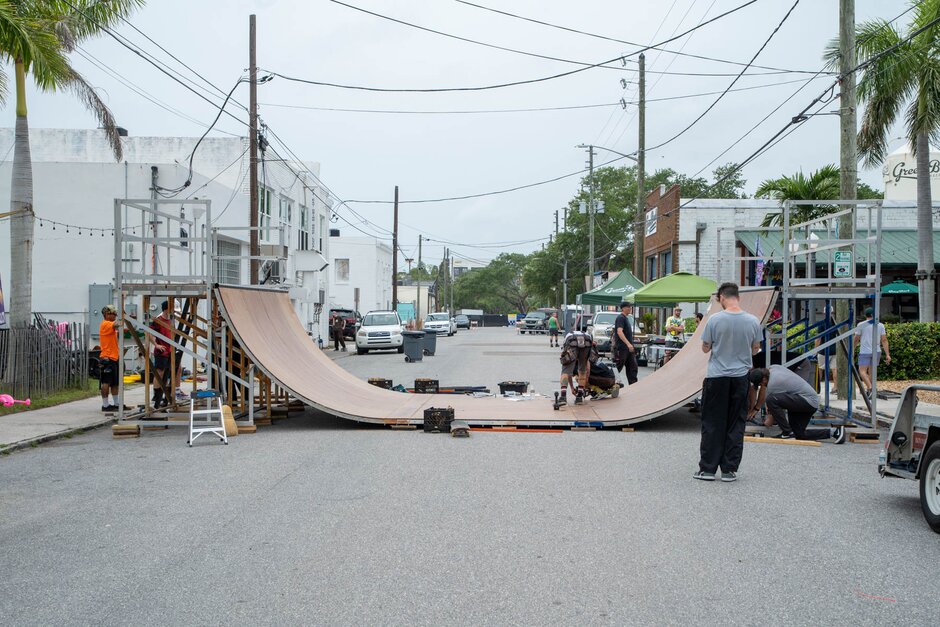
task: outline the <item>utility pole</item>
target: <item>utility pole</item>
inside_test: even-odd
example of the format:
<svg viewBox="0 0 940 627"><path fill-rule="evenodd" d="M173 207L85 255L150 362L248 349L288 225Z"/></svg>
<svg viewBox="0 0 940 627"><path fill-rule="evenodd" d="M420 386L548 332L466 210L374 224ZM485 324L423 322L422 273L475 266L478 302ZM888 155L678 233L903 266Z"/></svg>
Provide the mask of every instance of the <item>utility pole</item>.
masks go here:
<svg viewBox="0 0 940 627"><path fill-rule="evenodd" d="M454 307L454 261L453 257L450 257L449 274L448 280L450 288L449 311L448 310L449 316L453 317Z"/></svg>
<svg viewBox="0 0 940 627"><path fill-rule="evenodd" d="M394 206L393 229L393 250L392 279L392 309L397 312L398 300L397 278L398 268L398 221L399 199L399 189L397 184L394 189Z"/></svg>
<svg viewBox="0 0 940 627"><path fill-rule="evenodd" d="M840 72L841 76L840 113L840 197L845 200L855 200L857 196L857 123L856 100L856 78L853 70L856 64L855 11L855 0L840 0ZM840 398L846 398L851 381L849 370L849 356L837 346L836 355L837 379L837 393ZM852 212L838 218L838 229L839 239L853 239L855 231L855 207L852 207ZM836 323L847 320L849 316L849 301L839 299L836 303ZM853 259L853 264L858 260Z"/></svg>
<svg viewBox="0 0 940 627"><path fill-rule="evenodd" d="M559 232L559 210L555 210L554 214L555 216L555 235L557 238L557 236Z"/></svg>
<svg viewBox="0 0 940 627"><path fill-rule="evenodd" d="M420 329L422 325L422 318L420 314L421 300L421 287L422 281L421 277L422 269L422 245L423 235L419 233L418 258L418 263L417 267L418 271L417 292L417 303L415 315L416 315L416 329Z"/></svg>
<svg viewBox="0 0 940 627"><path fill-rule="evenodd" d="M259 216L258 157L257 77L256 48L256 16L252 13L249 17L249 149L250 156L249 165L249 224L251 228L249 233L250 277L250 285L257 285L259 281L259 260L260 252L258 227Z"/></svg>
<svg viewBox="0 0 940 627"><path fill-rule="evenodd" d="M589 222L589 273L591 284L590 290L593 288L593 279L595 267L594 253L594 156L594 149L593 145L588 145L589 157L589 204L588 208Z"/></svg>
<svg viewBox="0 0 940 627"><path fill-rule="evenodd" d="M634 274L641 282L645 280L644 265L645 212L646 204L645 181L645 54L639 54L638 118L637 184L637 199L635 225L634 258Z"/></svg>
<svg viewBox="0 0 940 627"><path fill-rule="evenodd" d="M566 257L563 262L563 303L566 307L568 303L567 293L568 291L567 281L568 283L568 261Z"/></svg>

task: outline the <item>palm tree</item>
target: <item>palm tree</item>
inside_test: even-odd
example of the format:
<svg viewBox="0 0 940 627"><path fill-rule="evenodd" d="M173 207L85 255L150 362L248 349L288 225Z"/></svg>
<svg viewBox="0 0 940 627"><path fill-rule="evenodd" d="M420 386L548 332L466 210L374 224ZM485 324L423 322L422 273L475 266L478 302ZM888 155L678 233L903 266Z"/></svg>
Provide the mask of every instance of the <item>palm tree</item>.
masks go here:
<svg viewBox="0 0 940 627"><path fill-rule="evenodd" d="M887 154L890 129L902 114L907 137L916 159L917 177L918 282L920 297L920 322L935 321L935 279L931 277L934 268L929 161L930 138L937 139L940 131L940 24L927 25L940 18L940 0L914 0L913 15L906 34L884 20L871 20L857 26L856 43L857 58L870 60L883 53L863 70L858 85L858 99L865 107L858 139L858 149L866 167L881 166ZM832 64L839 64L838 40L829 44L825 57Z"/></svg>
<svg viewBox="0 0 940 627"><path fill-rule="evenodd" d="M14 65L16 108L16 119L11 189L11 291L15 301L10 308L11 325L24 326L29 324L32 307L32 251L34 240L34 217L32 176L26 101L26 80L29 75L39 89L48 92L67 91L76 96L96 117L107 134L116 159L121 160L122 149L116 125L111 113L95 91L71 65L67 55L82 41L115 24L143 4L143 0L46 0L39 2L32 0L0 0L0 58ZM6 96L7 75L0 69L0 100Z"/></svg>
<svg viewBox="0 0 940 627"><path fill-rule="evenodd" d="M801 171L793 175L763 181L755 192L756 197L774 199L782 203L789 200L833 200L838 198L840 193L840 171L835 165L829 164L807 176ZM818 218L833 212L834 205L818 204L820 205L794 205L791 211L791 224L801 223ZM767 214L761 226L783 226L783 214L782 209L780 212Z"/></svg>

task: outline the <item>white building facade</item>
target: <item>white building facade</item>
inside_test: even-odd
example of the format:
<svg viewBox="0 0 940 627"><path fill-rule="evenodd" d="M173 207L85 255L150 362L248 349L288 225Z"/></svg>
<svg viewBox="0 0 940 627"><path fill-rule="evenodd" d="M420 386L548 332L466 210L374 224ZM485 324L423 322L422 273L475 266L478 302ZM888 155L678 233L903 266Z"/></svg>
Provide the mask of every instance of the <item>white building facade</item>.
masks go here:
<svg viewBox="0 0 940 627"><path fill-rule="evenodd" d="M335 236L329 238L329 279L331 283L329 302L329 309L340 308L354 309L365 315L368 311L392 309L392 272L393 260L391 246L371 237L357 237Z"/></svg>
<svg viewBox="0 0 940 627"><path fill-rule="evenodd" d="M198 138L162 137L123 137L124 160L117 164L102 130L30 129L34 189L35 243L33 254L33 310L60 320L90 320L95 331L95 303L90 303L91 286L113 286L115 280L114 239L114 202L116 198L151 199L155 185L163 190L178 188L191 176L191 184L173 198L211 200L212 227L247 227L250 221L248 173L249 159L247 137L205 138L194 154L191 174L188 159ZM267 156L259 174L259 216L261 253L285 257L287 262L265 263L260 274L268 283L288 287L301 323L314 336L328 337L326 317L319 314L330 293L325 273L329 247L327 193L318 185L319 163L291 164ZM241 286L249 282L249 264L246 258L217 261L214 268L216 282ZM122 252L124 269L143 267L159 272L162 261L144 245L129 243ZM0 166L0 203L9 204L13 129L1 129L0 150L9 156ZM225 231L219 238L218 254L247 257L249 230ZM9 246L0 246L0 276L8 278L10 266ZM0 242L9 242L9 221L0 222Z"/></svg>

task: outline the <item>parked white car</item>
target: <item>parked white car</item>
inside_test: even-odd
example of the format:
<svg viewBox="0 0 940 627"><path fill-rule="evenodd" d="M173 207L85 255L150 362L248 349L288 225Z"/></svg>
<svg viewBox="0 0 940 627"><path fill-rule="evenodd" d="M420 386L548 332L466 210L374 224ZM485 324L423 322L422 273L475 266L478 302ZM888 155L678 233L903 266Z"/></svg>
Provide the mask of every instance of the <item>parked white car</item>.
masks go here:
<svg viewBox="0 0 940 627"><path fill-rule="evenodd" d="M605 311L596 313L588 327L587 331L592 337L600 352L606 352L610 350L612 331L615 321L620 312L609 312Z"/></svg>
<svg viewBox="0 0 940 627"><path fill-rule="evenodd" d="M403 328L398 314L393 311L371 311L362 320L361 325L356 334L356 345L357 353L361 355L375 349L396 349L400 353L404 352L402 332Z"/></svg>
<svg viewBox="0 0 940 627"><path fill-rule="evenodd" d="M456 321L446 312L440 313L431 313L425 318L423 327L426 332L434 332L440 334L446 333L449 337L456 333L457 329Z"/></svg>

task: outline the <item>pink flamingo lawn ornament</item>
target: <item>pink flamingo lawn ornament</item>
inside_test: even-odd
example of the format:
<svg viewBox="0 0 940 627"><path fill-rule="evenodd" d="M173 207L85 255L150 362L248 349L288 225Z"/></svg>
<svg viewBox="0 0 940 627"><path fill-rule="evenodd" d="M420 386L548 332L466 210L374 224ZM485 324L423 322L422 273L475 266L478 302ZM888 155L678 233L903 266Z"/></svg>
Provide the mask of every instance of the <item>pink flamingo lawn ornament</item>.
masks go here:
<svg viewBox="0 0 940 627"><path fill-rule="evenodd" d="M16 400L11 396L7 394L0 394L0 404L4 407L9 407L15 404L23 404L29 406L31 403L30 399L22 400Z"/></svg>

